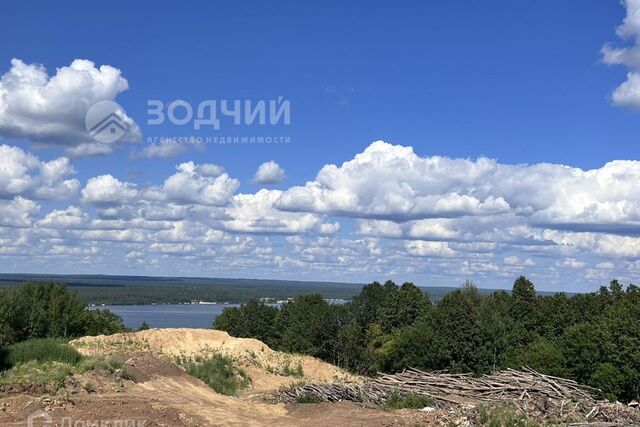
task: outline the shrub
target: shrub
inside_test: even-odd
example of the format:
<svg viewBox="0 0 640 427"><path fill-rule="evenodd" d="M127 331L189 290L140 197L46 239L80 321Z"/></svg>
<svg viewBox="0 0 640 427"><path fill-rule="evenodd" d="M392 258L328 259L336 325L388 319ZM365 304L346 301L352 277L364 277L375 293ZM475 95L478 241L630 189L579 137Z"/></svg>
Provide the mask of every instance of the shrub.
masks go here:
<svg viewBox="0 0 640 427"><path fill-rule="evenodd" d="M232 359L219 354L215 354L208 358L186 363L184 367L187 373L203 381L218 393L231 396L236 395L238 391L249 386L250 381L247 375L241 370L235 367Z"/></svg>
<svg viewBox="0 0 640 427"><path fill-rule="evenodd" d="M322 401L319 397L314 394L310 392L305 392L296 398L296 403L307 404L317 403L321 403Z"/></svg>
<svg viewBox="0 0 640 427"><path fill-rule="evenodd" d="M84 332L80 335L108 335L127 331L127 329L124 325L122 318L106 309L93 309L89 310L85 310L83 314L84 320L83 322L84 326Z"/></svg>
<svg viewBox="0 0 640 427"><path fill-rule="evenodd" d="M150 329L150 325L145 321L142 322L142 323L137 330L137 331L141 331L148 330Z"/></svg>
<svg viewBox="0 0 640 427"><path fill-rule="evenodd" d="M618 368L609 363L603 363L598 366L591 377L591 384L596 387L602 390L606 398L612 401L616 401L616 396L621 395L624 382L627 378Z"/></svg>
<svg viewBox="0 0 640 427"><path fill-rule="evenodd" d="M432 400L422 395L415 393L401 393L394 391L389 396L384 405L385 409L391 410L402 409L420 409L429 406L433 406L434 404Z"/></svg>
<svg viewBox="0 0 640 427"><path fill-rule="evenodd" d="M258 339L270 346L275 346L277 339L277 335L275 325L275 320L278 314L278 309L256 300L252 300L238 308L234 307L227 307L223 311L214 321L212 325L213 329L223 330L236 337L249 337Z"/></svg>
<svg viewBox="0 0 640 427"><path fill-rule="evenodd" d="M512 404L498 404L494 405L488 405L479 407L480 424L489 427L502 427L506 426L523 427L536 427L540 424L530 420L523 414Z"/></svg>

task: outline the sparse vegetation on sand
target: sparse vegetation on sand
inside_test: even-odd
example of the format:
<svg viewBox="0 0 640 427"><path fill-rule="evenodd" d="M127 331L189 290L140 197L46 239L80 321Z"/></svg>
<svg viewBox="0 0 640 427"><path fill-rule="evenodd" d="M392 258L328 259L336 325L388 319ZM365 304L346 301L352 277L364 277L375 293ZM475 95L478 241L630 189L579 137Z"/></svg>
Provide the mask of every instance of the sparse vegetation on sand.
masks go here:
<svg viewBox="0 0 640 427"><path fill-rule="evenodd" d="M244 371L236 367L233 360L220 354L214 354L206 358L198 358L184 364L185 371L189 374L203 381L217 392L226 395L233 396L250 385L250 380Z"/></svg>
<svg viewBox="0 0 640 427"><path fill-rule="evenodd" d="M266 369L267 372L283 376L300 378L304 377L304 371L300 360L293 368L290 361L286 361L281 368L276 368L271 366L267 366Z"/></svg>

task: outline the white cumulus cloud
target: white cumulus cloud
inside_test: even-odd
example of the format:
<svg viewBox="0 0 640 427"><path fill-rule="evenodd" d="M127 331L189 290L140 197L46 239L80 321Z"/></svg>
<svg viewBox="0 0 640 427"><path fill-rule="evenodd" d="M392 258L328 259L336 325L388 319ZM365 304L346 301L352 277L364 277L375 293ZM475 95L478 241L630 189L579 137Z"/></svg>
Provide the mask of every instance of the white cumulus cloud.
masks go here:
<svg viewBox="0 0 640 427"><path fill-rule="evenodd" d="M285 190L275 206L287 211L321 213L368 219L386 220L398 223L431 219L451 219L471 217L484 228L492 226L492 217L500 220L492 227L499 232L508 220L515 226L556 228L577 231L604 231L621 234L634 233L640 228L640 191L636 183L640 181L640 161L613 161L597 169L587 170L556 164L510 165L484 158L475 160L440 157L419 157L411 147L396 146L378 140L342 166L328 165L323 167L313 182ZM445 221L413 224L412 234L416 237L452 238L461 231L459 223L450 228ZM392 226L386 226L387 232L398 233Z"/></svg>
<svg viewBox="0 0 640 427"><path fill-rule="evenodd" d="M0 136L11 139L29 141L40 147L59 146L66 147L69 154L76 155L88 155L109 153L113 145L96 142L87 132L85 126L85 116L89 108L97 102L107 100L114 101L118 94L128 89L128 81L123 78L119 69L106 65L98 67L91 61L77 58L69 65L57 69L55 75L49 76L44 66L37 64L28 64L18 59L12 59L10 68L0 79ZM129 126L121 142L133 142L139 140L141 136L139 127L130 117L124 116L124 121Z"/></svg>
<svg viewBox="0 0 640 427"><path fill-rule="evenodd" d="M611 100L614 105L640 109L640 0L623 0L622 3L626 10L626 15L622 23L617 29L617 35L624 39L632 39L632 45L627 47L614 47L609 44L605 44L601 50L602 58L603 62L607 64L618 64L627 66L631 70L627 75L626 81L619 85L611 94Z"/></svg>
<svg viewBox="0 0 640 427"><path fill-rule="evenodd" d="M303 233L313 231L324 234L336 233L339 229L339 224L323 222L322 216L312 213L283 212L273 206L283 192L276 190L262 189L254 194L240 194L235 196L232 203L225 210L228 217L222 223L224 229L235 232L288 234Z"/></svg>
<svg viewBox="0 0 640 427"><path fill-rule="evenodd" d="M35 156L17 147L6 145L0 145L0 198L8 198L20 195L31 198L42 199L63 199L73 196L78 190L80 185L78 179L68 178L76 172L67 158L63 157L46 162L41 161Z"/></svg>
<svg viewBox="0 0 640 427"><path fill-rule="evenodd" d="M116 205L126 203L131 201L139 194L134 184L120 181L109 174L99 176L89 179L85 187L82 191L83 200L90 203L98 205Z"/></svg>
<svg viewBox="0 0 640 427"><path fill-rule="evenodd" d="M226 205L240 184L238 180L231 177L226 173L215 174L221 171L208 164L201 167L193 162L188 162L177 165L178 172L166 179L161 188L153 190L152 194L158 195L163 199L180 204L196 204L222 206Z"/></svg>
<svg viewBox="0 0 640 427"><path fill-rule="evenodd" d="M272 160L261 164L255 174L253 181L258 184L268 185L273 184L277 184L281 183L285 176L285 171L274 161Z"/></svg>
<svg viewBox="0 0 640 427"><path fill-rule="evenodd" d="M33 216L38 213L40 207L34 202L19 196L11 200L0 200L0 226L17 227L27 227L31 225L33 221Z"/></svg>

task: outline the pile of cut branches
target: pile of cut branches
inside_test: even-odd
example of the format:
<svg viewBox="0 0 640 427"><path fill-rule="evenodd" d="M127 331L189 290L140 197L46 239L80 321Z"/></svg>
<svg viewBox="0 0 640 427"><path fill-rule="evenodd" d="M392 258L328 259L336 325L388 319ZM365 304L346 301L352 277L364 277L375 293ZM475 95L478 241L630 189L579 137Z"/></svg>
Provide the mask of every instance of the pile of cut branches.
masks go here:
<svg viewBox="0 0 640 427"><path fill-rule="evenodd" d="M412 368L408 368L401 373L384 375L379 378L368 381L367 387L372 391L368 393L371 402L378 402L384 400L392 390L400 390L404 392L412 392L430 397L434 399L452 403L459 403L465 400L482 401L531 400L543 399L547 398L559 400L594 400L601 394L599 390L579 384L572 380L541 374L530 368L525 368L521 371L509 369L497 373L476 378L469 374L431 373Z"/></svg>
<svg viewBox="0 0 640 427"><path fill-rule="evenodd" d="M552 419L560 421L640 422L640 411L613 404L602 399L600 390L580 384L572 380L543 374L526 367L521 370L508 369L494 374L474 377L470 374L455 374L439 372L426 372L413 368L409 368L400 373L383 375L377 378L354 384L308 384L281 390L278 399L283 402L296 402L301 396L312 395L318 401L331 402L346 400L378 405L383 405L392 394L418 394L430 399L436 408L447 409L474 406L480 404L508 402L528 416L537 419Z"/></svg>

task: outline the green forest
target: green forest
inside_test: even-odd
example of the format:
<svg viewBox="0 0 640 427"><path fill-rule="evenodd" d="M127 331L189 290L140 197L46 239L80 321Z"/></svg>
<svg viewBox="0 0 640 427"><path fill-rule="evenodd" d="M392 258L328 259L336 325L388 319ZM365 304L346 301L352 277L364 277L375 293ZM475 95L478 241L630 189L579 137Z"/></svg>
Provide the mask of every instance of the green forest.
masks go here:
<svg viewBox="0 0 640 427"><path fill-rule="evenodd" d="M312 355L359 374L372 375L378 372L394 372L410 366L426 370L443 370L481 374L501 369L528 366L546 374L570 378L602 390L606 398L627 401L640 398L640 288L632 284L625 288L615 280L595 293L568 295L560 293L550 296L537 296L533 283L523 276L515 280L512 292L498 291L488 295L481 294L470 282L433 303L428 295L410 282L398 286L392 282L367 284L349 304L330 305L319 295L302 295L278 308L253 301L238 308L227 308L213 323L213 328L224 330L236 337L254 337L279 350Z"/></svg>
<svg viewBox="0 0 640 427"><path fill-rule="evenodd" d="M46 283L28 283L19 287L0 288L0 350L12 344L32 339L47 338L70 339L87 335L110 334L126 330L121 318L107 310L87 310L85 301L72 291L62 284Z"/></svg>

